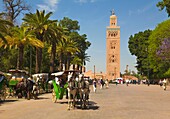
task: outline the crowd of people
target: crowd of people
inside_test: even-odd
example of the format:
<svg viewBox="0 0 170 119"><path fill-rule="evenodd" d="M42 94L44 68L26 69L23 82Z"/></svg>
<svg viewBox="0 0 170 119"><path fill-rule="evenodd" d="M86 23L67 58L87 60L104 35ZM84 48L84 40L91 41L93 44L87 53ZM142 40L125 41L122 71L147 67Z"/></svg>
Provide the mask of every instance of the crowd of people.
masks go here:
<svg viewBox="0 0 170 119"><path fill-rule="evenodd" d="M99 89L108 88L109 88L109 81L107 78L106 80L102 79L93 79L93 92L95 92L95 94L97 90L97 86L99 86ZM149 80L144 80L146 81L140 80L141 81L136 81L136 83L134 83L129 80L126 80L122 83L125 84L127 85L125 86L129 86L129 84L145 84L149 86L151 85L149 84L151 84ZM165 79L160 79L158 84L159 84L161 88L162 86L163 90L167 90L168 80L169 79L163 78ZM114 83L117 85L120 83L118 82Z"/></svg>
<svg viewBox="0 0 170 119"><path fill-rule="evenodd" d="M109 83L108 79L104 80L105 79L99 79L101 80L94 79L93 82L93 90L96 94L97 88L97 86L100 86L100 89L107 88L105 89L109 88Z"/></svg>

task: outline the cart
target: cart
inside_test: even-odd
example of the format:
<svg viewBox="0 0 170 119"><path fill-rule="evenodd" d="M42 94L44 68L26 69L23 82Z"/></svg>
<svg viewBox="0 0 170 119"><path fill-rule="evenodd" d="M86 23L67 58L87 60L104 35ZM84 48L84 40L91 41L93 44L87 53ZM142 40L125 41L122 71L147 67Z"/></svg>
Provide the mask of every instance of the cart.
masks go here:
<svg viewBox="0 0 170 119"><path fill-rule="evenodd" d="M53 84L52 99L52 100L54 103L58 100L56 99L61 99L59 100L63 99L63 97L67 92L66 93L68 85L67 81L68 79L68 74L72 72L74 72L78 73L80 71L74 70L67 70L65 71L54 73L51 74L52 77L56 79L51 81L51 83Z"/></svg>
<svg viewBox="0 0 170 119"><path fill-rule="evenodd" d="M7 85L7 80L3 72L0 72L0 101L4 101L5 100L7 95L7 91L5 90L7 90L7 86L6 83Z"/></svg>
<svg viewBox="0 0 170 119"><path fill-rule="evenodd" d="M61 81L62 80L66 80L67 76L67 75L64 71L62 72L52 73L51 76L56 79L51 81L51 82L53 86L52 96L52 100L54 103L58 100L56 99L63 99L64 94L66 94L66 90L68 85L67 84L66 82L64 85L65 86L61 86L59 82L59 77Z"/></svg>
<svg viewBox="0 0 170 119"><path fill-rule="evenodd" d="M38 89L38 92L41 93L50 92L51 90L50 89L50 85L48 83L49 79L49 75L48 77L49 73L39 73L37 74L33 74L32 76L34 81L37 85Z"/></svg>
<svg viewBox="0 0 170 119"><path fill-rule="evenodd" d="M12 69L10 70L9 71L10 75L11 73L11 78L9 80L9 90L10 96L14 96L15 92L15 89L16 85L24 79L28 79L29 75L27 71L24 70Z"/></svg>

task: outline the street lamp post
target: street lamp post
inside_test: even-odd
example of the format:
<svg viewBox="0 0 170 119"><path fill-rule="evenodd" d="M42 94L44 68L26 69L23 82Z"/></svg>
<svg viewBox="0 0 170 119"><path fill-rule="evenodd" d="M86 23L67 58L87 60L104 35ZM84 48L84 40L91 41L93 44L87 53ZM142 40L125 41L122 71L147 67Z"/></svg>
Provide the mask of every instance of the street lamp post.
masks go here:
<svg viewBox="0 0 170 119"><path fill-rule="evenodd" d="M95 78L95 64L94 66L94 80Z"/></svg>

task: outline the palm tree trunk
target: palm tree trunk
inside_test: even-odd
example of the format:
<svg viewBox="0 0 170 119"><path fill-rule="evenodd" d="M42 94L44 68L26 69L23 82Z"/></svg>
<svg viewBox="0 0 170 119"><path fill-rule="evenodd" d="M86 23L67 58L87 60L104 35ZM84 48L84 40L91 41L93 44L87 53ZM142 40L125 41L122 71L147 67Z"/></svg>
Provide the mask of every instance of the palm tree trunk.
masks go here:
<svg viewBox="0 0 170 119"><path fill-rule="evenodd" d="M50 73L54 72L54 63L55 59L56 47L56 43L53 43L52 46L51 56L50 61Z"/></svg>
<svg viewBox="0 0 170 119"><path fill-rule="evenodd" d="M42 48L36 48L36 67L35 71L36 73L40 73L41 69L42 59ZM38 34L37 38L42 41L43 41L43 32L42 34Z"/></svg>
<svg viewBox="0 0 170 119"><path fill-rule="evenodd" d="M24 46L22 45L20 45L19 50L18 56L17 69L22 69L23 67L23 60L24 50Z"/></svg>
<svg viewBox="0 0 170 119"><path fill-rule="evenodd" d="M75 64L73 64L73 70L75 70Z"/></svg>
<svg viewBox="0 0 170 119"><path fill-rule="evenodd" d="M63 69L63 64L62 60L63 58L63 54L61 52L59 62L59 70L62 71Z"/></svg>
<svg viewBox="0 0 170 119"><path fill-rule="evenodd" d="M80 65L77 65L77 70L81 69L80 68Z"/></svg>
<svg viewBox="0 0 170 119"><path fill-rule="evenodd" d="M35 72L38 73L40 72L40 65L42 60L40 58L40 48L36 48L36 67Z"/></svg>
<svg viewBox="0 0 170 119"><path fill-rule="evenodd" d="M59 71L62 71L62 61L60 57L59 66Z"/></svg>
<svg viewBox="0 0 170 119"><path fill-rule="evenodd" d="M82 71L83 67L84 66L80 66L80 71L82 74L83 69Z"/></svg>
<svg viewBox="0 0 170 119"><path fill-rule="evenodd" d="M69 70L70 66L70 58L71 60L70 56L71 58L70 54L67 54L67 57L66 64L67 62L66 66L66 70Z"/></svg>

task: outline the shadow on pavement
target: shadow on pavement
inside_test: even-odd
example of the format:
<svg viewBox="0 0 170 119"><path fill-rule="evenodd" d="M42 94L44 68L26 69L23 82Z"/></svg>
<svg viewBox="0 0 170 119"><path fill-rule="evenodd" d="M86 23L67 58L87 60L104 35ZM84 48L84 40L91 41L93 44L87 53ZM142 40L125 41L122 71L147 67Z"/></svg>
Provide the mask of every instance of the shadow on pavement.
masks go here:
<svg viewBox="0 0 170 119"><path fill-rule="evenodd" d="M88 107L82 109L80 105L76 106L77 109L88 110L98 110L99 108L100 107L95 104L98 104L92 101L89 101L89 103Z"/></svg>
<svg viewBox="0 0 170 119"><path fill-rule="evenodd" d="M95 104L98 104L93 101L89 101L89 103L88 107L83 109L84 110L98 110L99 108L100 107ZM82 109L81 104L78 100L76 103L76 107L74 108L78 109ZM56 102L56 103L63 104L68 104L68 101L64 101L60 102Z"/></svg>
<svg viewBox="0 0 170 119"><path fill-rule="evenodd" d="M34 100L41 100L45 99L49 99L51 98L43 97L39 97L36 99Z"/></svg>
<svg viewBox="0 0 170 119"><path fill-rule="evenodd" d="M8 100L2 101L0 101L0 107L2 104L9 103L10 103L18 101L17 99L12 99L10 100L9 98Z"/></svg>

